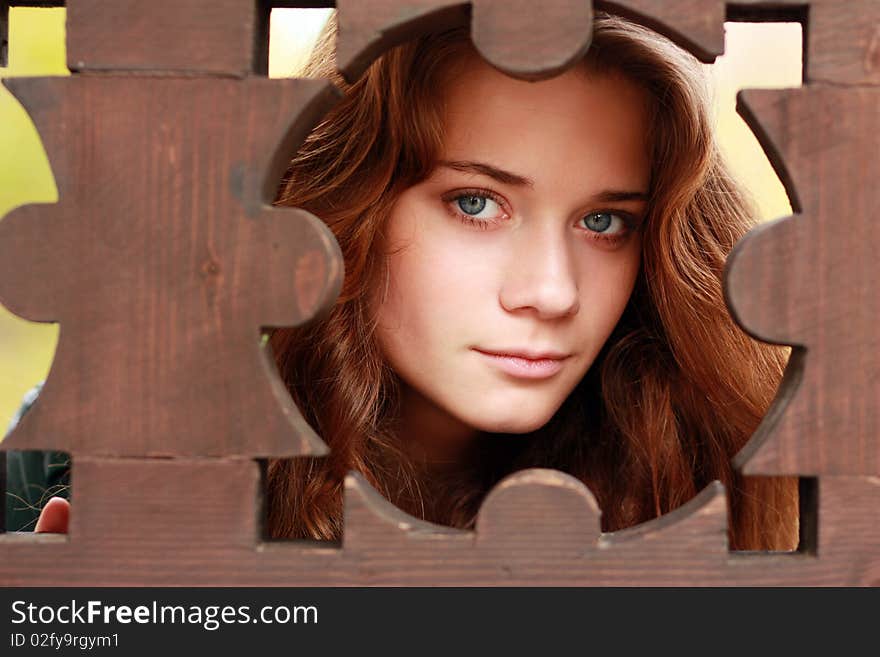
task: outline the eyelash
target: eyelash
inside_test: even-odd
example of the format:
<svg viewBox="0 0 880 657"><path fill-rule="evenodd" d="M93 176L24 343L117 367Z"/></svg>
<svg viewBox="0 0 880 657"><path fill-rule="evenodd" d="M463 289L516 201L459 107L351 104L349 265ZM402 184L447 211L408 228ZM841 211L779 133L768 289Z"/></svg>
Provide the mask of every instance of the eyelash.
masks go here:
<svg viewBox="0 0 880 657"><path fill-rule="evenodd" d="M469 196L486 198L495 202L503 209L506 204L503 198L489 190L481 189L463 189L443 196L442 199L450 210L451 214L463 223L474 227L480 230L486 230L499 222L492 220L484 220L476 219L454 208L459 199ZM607 209L588 213L581 219L600 214L610 214L618 216L623 220L625 227L619 233L608 235L584 228L585 232L588 233L588 239L613 245L617 245L629 236L637 224L636 218L631 213Z"/></svg>

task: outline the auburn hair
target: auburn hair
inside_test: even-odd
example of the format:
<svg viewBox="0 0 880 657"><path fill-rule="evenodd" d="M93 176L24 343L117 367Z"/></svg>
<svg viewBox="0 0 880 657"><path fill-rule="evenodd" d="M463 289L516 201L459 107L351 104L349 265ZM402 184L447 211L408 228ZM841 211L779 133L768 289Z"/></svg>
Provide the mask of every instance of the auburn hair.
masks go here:
<svg viewBox="0 0 880 657"><path fill-rule="evenodd" d="M602 510L602 531L615 531L656 517L680 506L715 479L724 483L730 504L729 543L732 549L791 550L798 542L798 498L796 477L745 477L732 469L731 460L754 432L775 395L790 349L757 342L734 324L722 297L722 273L728 253L757 220L755 205L730 174L715 143L710 122L708 85L698 60L656 32L619 17L596 12L591 46L581 65L596 73L621 74L648 92L652 175L648 216L643 225L641 269L626 310L588 372L547 424L525 435L481 434L473 445L465 468L453 474L432 472L408 460L394 430L401 385L377 346L373 300L381 297L388 277L382 228L399 193L426 178L440 158L444 135L443 90L475 52L466 26L426 35L388 50L353 84L347 84L334 67L335 14L322 34L302 75L332 79L345 96L319 123L295 155L279 191L277 204L301 207L320 217L332 229L344 256L345 276L340 295L328 315L300 327L275 329L268 338L280 375L304 417L330 447L328 457L269 460L267 470L267 527L269 537L339 540L343 532L342 501L344 475L354 469L400 509L432 522L472 529L482 498L501 477L526 467L551 467L574 475L588 486Z"/></svg>

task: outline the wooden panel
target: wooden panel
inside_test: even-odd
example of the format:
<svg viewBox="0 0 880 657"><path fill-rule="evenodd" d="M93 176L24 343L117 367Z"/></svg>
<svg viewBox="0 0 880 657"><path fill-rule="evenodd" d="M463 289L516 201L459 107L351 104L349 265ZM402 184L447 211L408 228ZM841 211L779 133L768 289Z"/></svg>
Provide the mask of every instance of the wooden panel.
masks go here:
<svg viewBox="0 0 880 657"><path fill-rule="evenodd" d="M819 474L814 543L794 554L731 554L727 547L727 498L717 482L672 513L628 530L602 535L595 499L581 483L559 472L523 471L500 482L486 497L474 532L439 527L402 513L354 473L347 477L343 544L262 541L258 456L321 454L327 449L297 413L259 343L259 327L300 323L328 310L343 276L338 248L326 225L304 212L267 207L287 158L336 95L322 82L234 79L251 68L251 25L229 19L251 10L248 3L214 2L206 25L195 24L196 2L131 6L125 42L114 22L130 1L119 0L109 12L72 23L71 58L79 47L85 68L180 71L182 76L77 75L69 79L17 80L8 84L29 110L47 146L60 194L59 205L22 207L0 222L0 301L28 319L62 322L58 353L41 397L2 448L65 449L74 453L71 536L12 534L0 535L0 584L7 585L731 585L880 585L880 488L878 446L877 265L871 250L877 245L878 89L815 84L820 79L875 85L877 5L819 0L809 3L810 86L802 90L745 92L742 106L792 195L800 216L760 227L732 255L724 290L739 322L757 337L800 346L793 357L777 403L739 459L749 473ZM476 0L473 38L495 65L525 78L548 76L582 52L589 40L589 4L578 0L509 5ZM355 78L377 53L418 30L466 21L465 3L445 0L343 1L340 63ZM677 39L707 60L720 51L724 4L713 0L634 0L606 4ZM156 54L156 26L180 37ZM799 2L739 3L773 13ZM107 3L71 0L71 11L94 11Z"/></svg>
<svg viewBox="0 0 880 657"><path fill-rule="evenodd" d="M825 81L840 84L880 84L880 3L875 0L852 0L842 3L831 0L823 0L810 7L811 27L809 34L809 82Z"/></svg>
<svg viewBox="0 0 880 657"><path fill-rule="evenodd" d="M740 242L728 260L727 295L738 322L762 340L804 346L807 352L794 358L778 404L787 403L784 409L773 409L741 458L747 473L780 474L880 474L880 313L880 297L874 284L880 279L880 262L877 258L880 230L876 216L880 203L880 89L815 86L790 90L752 90L741 93L741 109L769 155L801 214L761 226Z"/></svg>
<svg viewBox="0 0 880 657"><path fill-rule="evenodd" d="M231 459L99 459L73 456L70 536L24 533L9 533L0 537L0 580L4 585L45 583L53 585L115 582L122 586L145 582L184 585L189 581L218 581L237 567L235 562L252 552L259 532L260 477L257 462Z"/></svg>
<svg viewBox="0 0 880 657"><path fill-rule="evenodd" d="M72 70L135 70L200 72L244 76L254 68L254 38L257 19L255 1L227 0L67 0L67 17L68 67Z"/></svg>
<svg viewBox="0 0 880 657"><path fill-rule="evenodd" d="M349 81L357 79L375 57L389 48L417 35L428 28L449 27L468 23L470 7L472 38L477 49L492 65L513 76L526 79L540 79L558 74L582 56L589 47L592 11L589 3L575 0L546 0L540 3L527 0L500 3L489 0L466 2L458 0L339 0L338 68ZM710 62L723 51L723 25L725 6L724 0L629 0L625 2L597 3L597 7L620 13L664 33L706 62Z"/></svg>
<svg viewBox="0 0 880 657"><path fill-rule="evenodd" d="M599 513L592 495L580 481L559 472L531 468L509 476L493 487L480 510L476 531L455 530L422 522L395 509L356 474L347 479L345 531L343 558L356 562L355 582L373 585L503 585L538 584L554 586L579 585L636 585L646 582L672 582L725 577L725 559L727 554L726 507L721 485L713 485L675 512L632 530L601 535L598 530Z"/></svg>
<svg viewBox="0 0 880 657"><path fill-rule="evenodd" d="M323 454L327 448L302 419L274 370L274 361L260 345L260 327L297 325L327 310L338 295L343 273L338 245L325 223L300 210L269 207L266 192L280 177L287 156L337 96L331 84L321 81L291 80L76 76L68 78L13 79L5 82L30 112L46 146L62 200L56 205L30 205L17 209L0 222L0 301L14 313L33 320L61 322L58 347L50 375L36 404L5 443L7 449L56 449L92 455L185 456Z"/></svg>
<svg viewBox="0 0 880 657"><path fill-rule="evenodd" d="M0 534L0 583L7 586L73 585L104 586L135 585L181 586L476 585L641 586L711 585L815 586L828 585L880 585L880 478L826 477L821 480L819 549L817 554L728 554L726 539L726 503L721 486L715 483L676 511L632 529L595 537L595 511L589 511L589 493L578 483L561 482L565 476L540 470L524 471L495 488L476 533L434 526L399 512L356 474L346 480L346 534L343 547L308 541L259 542L257 463L230 459L175 459L171 460L74 458L74 491L70 536L24 533ZM543 526L527 533L493 533L491 516L521 530L534 518L541 501L562 503L553 526L566 526L568 538L545 549Z"/></svg>
<svg viewBox="0 0 880 657"><path fill-rule="evenodd" d="M550 77L560 72L585 53L590 43L589 27L592 14L588 3L563 0L539 3L523 1L516 4L474 0L471 4L457 0L375 0L371 2L340 0L340 30L337 47L339 69L349 81L356 79L378 54L430 27L462 25L468 21L467 5L472 5L472 37L476 47L487 60L502 71L519 78L534 79ZM597 3L597 7L618 12L666 34L705 61L710 62L723 51L723 25L725 6L724 0L688 0L672 3L661 0L631 0L617 3Z"/></svg>
<svg viewBox="0 0 880 657"><path fill-rule="evenodd" d="M876 477L841 477L825 476L820 481L820 524L818 554L821 564L849 564L847 575L848 582L855 585L876 587L880 586L880 480Z"/></svg>
<svg viewBox="0 0 880 657"><path fill-rule="evenodd" d="M260 478L258 464L254 461L237 459L105 459L74 456L71 481L73 491L69 533L70 544L78 550L97 551L109 554L136 550L145 561L166 558L169 551L182 562L190 555L195 560L200 558L207 562L215 551L252 549L261 530L258 524L260 505Z"/></svg>
<svg viewBox="0 0 880 657"><path fill-rule="evenodd" d="M457 0L339 0L339 35L337 45L338 68L349 81L356 80L379 53L416 35L428 27L463 25L468 21L468 5L473 4L472 36L476 47L491 64L513 76L528 79L549 77L560 72L585 53L589 45L592 11L589 3L569 0L554 0L538 3L522 0L500 3L489 0L474 0L471 4Z"/></svg>

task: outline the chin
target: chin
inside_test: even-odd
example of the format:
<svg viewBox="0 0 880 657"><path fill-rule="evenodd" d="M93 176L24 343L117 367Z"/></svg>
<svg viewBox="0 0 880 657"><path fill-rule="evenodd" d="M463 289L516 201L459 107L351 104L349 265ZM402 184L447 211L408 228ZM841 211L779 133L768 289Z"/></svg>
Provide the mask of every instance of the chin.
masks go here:
<svg viewBox="0 0 880 657"><path fill-rule="evenodd" d="M525 434L536 430L548 423L553 414L536 418L534 414L528 416L523 415L519 416L502 418L484 415L481 422L475 424L476 428L483 431L494 433Z"/></svg>

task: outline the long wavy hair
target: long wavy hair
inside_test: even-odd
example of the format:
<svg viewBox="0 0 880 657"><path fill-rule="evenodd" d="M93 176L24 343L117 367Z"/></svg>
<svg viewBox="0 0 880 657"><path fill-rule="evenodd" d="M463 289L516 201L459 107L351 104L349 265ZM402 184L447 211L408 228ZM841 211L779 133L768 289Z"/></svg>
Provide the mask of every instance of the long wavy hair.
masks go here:
<svg viewBox="0 0 880 657"><path fill-rule="evenodd" d="M426 178L441 155L444 134L443 90L459 66L476 54L465 26L425 36L388 50L353 84L345 84L334 66L335 16L329 20L302 75L333 79L344 92L344 99L322 120L295 155L279 191L278 204L305 208L326 221L344 253L345 277L340 296L327 316L302 327L276 329L268 338L282 378L307 421L331 448L328 457L269 460L267 470L267 528L269 537L339 540L342 534L342 493L345 473L355 469L396 506L428 521L471 529L483 497L501 477L525 467L551 467L576 476L588 486L602 509L602 531L615 531L659 516L683 504L714 479L725 484L730 504L729 543L732 549L791 550L798 542L797 478L744 477L731 467L731 459L752 435L774 396L787 361L788 348L755 342L734 324L722 298L722 271L731 248L755 224L756 208L727 170L712 135L708 85L698 60L654 31L601 11L594 18L592 44L582 64L594 72L619 72L648 92L652 174L648 216L642 234L642 266L627 308L587 374L546 425L526 435L480 434L460 472L434 473L408 459L393 428L399 408L400 381L384 359L375 339L375 304L388 282L383 226L401 191Z"/></svg>

